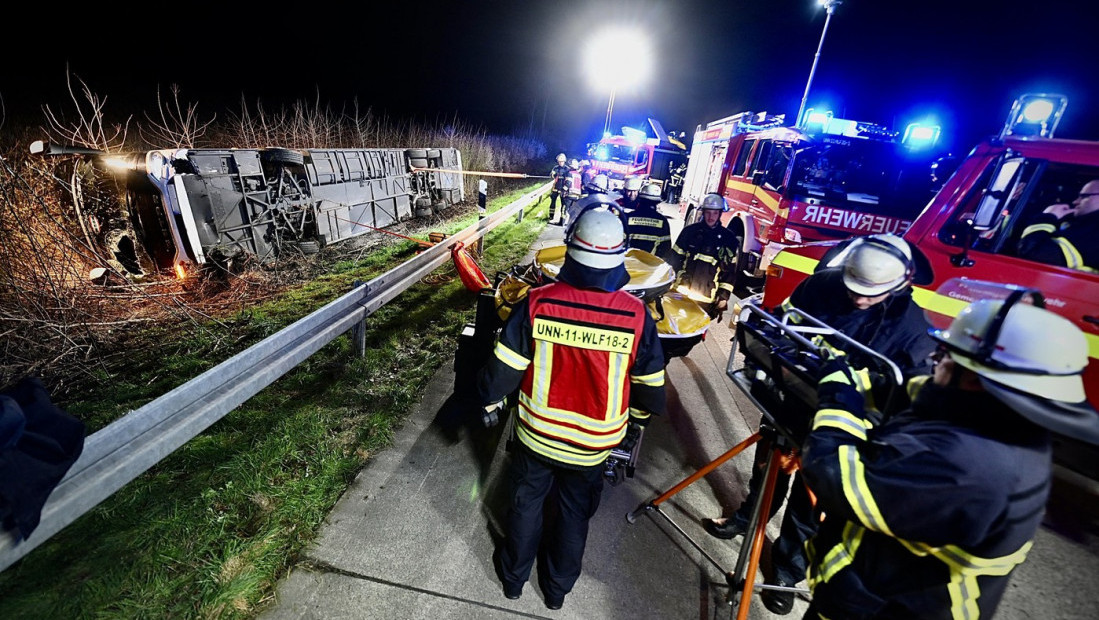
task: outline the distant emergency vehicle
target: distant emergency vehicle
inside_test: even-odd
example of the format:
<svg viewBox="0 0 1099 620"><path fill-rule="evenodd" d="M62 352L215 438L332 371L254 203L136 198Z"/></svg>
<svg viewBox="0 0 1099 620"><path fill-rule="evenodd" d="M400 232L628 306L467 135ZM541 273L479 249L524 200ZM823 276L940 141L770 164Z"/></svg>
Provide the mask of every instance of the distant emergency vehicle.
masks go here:
<svg viewBox="0 0 1099 620"><path fill-rule="evenodd" d="M626 177L641 177L662 186L671 176L675 169L687 160L687 149L683 143L666 133L659 122L650 118L648 122L655 136L651 138L644 132L628 127L622 127L623 133L619 135L604 136L599 142L588 145L589 157L596 174L606 175L612 189L621 188Z"/></svg>
<svg viewBox="0 0 1099 620"><path fill-rule="evenodd" d="M1003 296L1003 287L985 286L986 282L1038 289L1044 297L1047 308L1073 321L1087 336L1091 361L1083 374L1089 402L1099 407L1099 282L1098 265L1080 265L1076 268L1042 263L1019 255L1019 241L1024 231L1047 206L1057 203L1071 204L1086 183L1099 178L1099 142L1053 139L1053 133L1067 103L1060 95L1026 95L1017 100L1000 134L982 141L962 160L956 171L914 222L903 231L903 237L929 259L934 278L931 284L914 288L914 300L925 310L933 324L943 328L965 306L976 299ZM787 248L776 255L768 272L763 294L763 306L774 307L788 297L798 283L817 268L821 258L836 242L822 242ZM1064 437L1054 456L1073 469L1099 480L1099 456L1094 449Z"/></svg>
<svg viewBox="0 0 1099 620"><path fill-rule="evenodd" d="M702 199L707 193L719 193L727 199L729 209L722 221L739 238L738 279L762 277L775 254L787 245L876 233L903 234L935 192L931 170L939 128L911 125L903 138L883 127L810 111L801 127L784 127L784 115L744 112L699 126L694 136L679 208L687 223L693 222Z"/></svg>

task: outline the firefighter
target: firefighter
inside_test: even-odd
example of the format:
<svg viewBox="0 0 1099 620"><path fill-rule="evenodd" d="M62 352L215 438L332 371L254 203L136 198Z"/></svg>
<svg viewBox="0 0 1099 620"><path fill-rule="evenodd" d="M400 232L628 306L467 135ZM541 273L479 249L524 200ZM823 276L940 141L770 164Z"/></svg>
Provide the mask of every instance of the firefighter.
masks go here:
<svg viewBox="0 0 1099 620"><path fill-rule="evenodd" d="M566 163L567 156L563 153L559 153L556 159L556 164L551 170L552 186L550 192L550 204L548 217L547 221L551 224L560 225L564 209L564 196L567 195L567 186L570 175L570 170ZM558 214L558 201L560 198L562 202L562 213Z"/></svg>
<svg viewBox="0 0 1099 620"><path fill-rule="evenodd" d="M564 214L566 226L571 226L580 210L578 205L583 202L585 198L595 195L601 195L613 200L616 211L618 207L617 202L619 195L617 192L608 191L609 183L607 176L603 174L597 174L590 178L589 182L581 187L581 196L579 200L573 202Z"/></svg>
<svg viewBox="0 0 1099 620"><path fill-rule="evenodd" d="M933 280L929 272L918 271L911 246L893 233L856 238L838 246L835 253L821 260L822 268L800 283L779 309L781 314L797 308L894 362L905 378L929 375L935 343L928 334L929 325L922 310L912 299L910 285L914 279L923 284ZM773 575L765 583L784 587L792 587L805 578L807 562L803 546L815 529L811 503L800 474L795 474L779 536L772 546L771 562ZM771 447L757 443L755 458L756 467L750 479L747 497L731 517L703 520L704 529L717 538L730 539L747 531L752 509L760 493ZM772 612L781 615L792 611L794 595L792 591L765 589L761 594L762 603ZM791 476L781 471L776 479L775 494L766 518L770 520L781 508ZM884 408L885 378L868 374L871 384L877 384L878 406ZM864 367L870 364L856 351L846 352L853 367ZM903 408L907 403L902 399L896 399L891 410ZM800 317L791 314L791 320L796 322Z"/></svg>
<svg viewBox="0 0 1099 620"><path fill-rule="evenodd" d="M665 186L665 194L664 201L670 203L677 203L684 183L686 170L686 163L681 163L676 168L674 162L669 162L669 179Z"/></svg>
<svg viewBox="0 0 1099 620"><path fill-rule="evenodd" d="M1099 216L1099 179L1086 182L1072 204L1053 204L1046 208L1035 222L1025 228L1018 244L1018 252L1021 257L1047 264L1058 265L1091 272L1099 270Z"/></svg>
<svg viewBox="0 0 1099 620"><path fill-rule="evenodd" d="M580 161L581 183L581 187L587 186L592 180L596 174L596 172L593 168L590 160L585 159Z"/></svg>
<svg viewBox="0 0 1099 620"><path fill-rule="evenodd" d="M628 423L646 424L650 416L665 412L663 355L655 324L641 300L621 289L630 279L624 266L625 238L621 220L610 209L615 203L606 195L594 195L582 201L580 215L566 233L566 257L556 283L531 289L527 298L513 309L497 341L494 356L479 376L478 389L482 403L490 410L518 388L517 448L511 455L509 479L513 485L505 540L497 554L497 569L507 599L519 598L545 536L547 561L545 574L540 570L540 585L548 608L558 610L580 575L589 522L598 507L604 478L603 466L612 449L626 437ZM551 491L560 504L560 515L543 530L543 504Z"/></svg>
<svg viewBox="0 0 1099 620"><path fill-rule="evenodd" d="M1099 444L1099 414L1087 403L1081 374L1088 361L1088 344L1082 332L1068 320L1037 306L1019 301L1020 289L1004 300L971 302L946 329L931 332L941 347L933 375L908 383L915 400L910 408L877 425L867 417L862 394L854 387L849 367L839 359L825 366L818 384L819 410L802 451L802 470L824 516L817 535L809 541L809 583L814 595L806 618L992 618L1014 568L1024 560L1043 516L1051 485L1051 431Z"/></svg>
<svg viewBox="0 0 1099 620"><path fill-rule="evenodd" d="M736 276L737 239L721 222L721 214L729 210L725 200L720 194L711 193L704 197L699 207L703 219L682 229L672 249L670 264L677 273L679 285L688 289L693 296L708 304L707 311L711 316L720 319L728 304Z"/></svg>
<svg viewBox="0 0 1099 620"><path fill-rule="evenodd" d="M627 242L629 246L652 254L667 262L671 262L671 229L667 217L657 209L660 202L660 189L655 183L648 183L642 186L638 194L637 206L633 211L626 214L627 222Z"/></svg>
<svg viewBox="0 0 1099 620"><path fill-rule="evenodd" d="M626 213L636 208L638 199L639 192L643 184L643 178L636 176L631 176L626 178L624 182L622 195L617 201Z"/></svg>

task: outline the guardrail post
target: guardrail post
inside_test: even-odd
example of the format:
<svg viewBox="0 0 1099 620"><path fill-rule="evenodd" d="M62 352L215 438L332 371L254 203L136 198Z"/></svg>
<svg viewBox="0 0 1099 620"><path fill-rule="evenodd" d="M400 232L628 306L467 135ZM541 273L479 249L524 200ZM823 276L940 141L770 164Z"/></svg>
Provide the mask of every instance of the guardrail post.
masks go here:
<svg viewBox="0 0 1099 620"><path fill-rule="evenodd" d="M354 324L351 329L351 336L357 350L359 357L365 357L366 351L366 320L364 316L364 319ZM363 285L363 282L357 280L353 282L353 290L358 288Z"/></svg>

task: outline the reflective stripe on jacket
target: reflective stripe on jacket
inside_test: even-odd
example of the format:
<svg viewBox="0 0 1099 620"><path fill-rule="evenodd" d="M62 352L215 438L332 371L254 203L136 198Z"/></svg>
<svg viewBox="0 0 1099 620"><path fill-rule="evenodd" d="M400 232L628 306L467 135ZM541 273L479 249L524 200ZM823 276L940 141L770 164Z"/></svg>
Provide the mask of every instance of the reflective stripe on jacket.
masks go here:
<svg viewBox="0 0 1099 620"><path fill-rule="evenodd" d="M962 619L991 617L1006 587L1011 571L1024 560L1042 518L1050 486L1051 441L1047 432L1021 417L986 392L971 392L923 383L911 408L874 427L863 414L862 397L839 372L820 380L820 408L802 452L802 470L825 515L817 535L806 544L810 559L809 580L815 605L826 618L881 618Z"/></svg>
<svg viewBox="0 0 1099 620"><path fill-rule="evenodd" d="M719 295L727 298L731 294L736 276L737 237L720 223L711 228L702 220L683 229L672 248L669 262L679 274L679 282L687 287L696 296L707 302L713 301Z"/></svg>
<svg viewBox="0 0 1099 620"><path fill-rule="evenodd" d="M643 423L650 413L664 413L664 380L663 357L654 323L640 299L621 291L608 292L577 288L563 282L532 289L523 304L514 309L479 386L484 402L502 400L518 383L520 399L516 432L523 445L540 457L571 466L584 467L601 464L624 436L630 416Z"/></svg>

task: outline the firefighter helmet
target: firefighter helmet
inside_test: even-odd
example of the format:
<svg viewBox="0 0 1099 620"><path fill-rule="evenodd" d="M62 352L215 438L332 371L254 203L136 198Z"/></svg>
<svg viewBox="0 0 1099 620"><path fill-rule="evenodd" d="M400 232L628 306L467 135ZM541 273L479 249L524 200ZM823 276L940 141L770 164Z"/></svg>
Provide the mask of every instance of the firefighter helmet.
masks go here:
<svg viewBox="0 0 1099 620"><path fill-rule="evenodd" d="M1020 288L1005 300L981 300L971 303L955 318L946 330L930 330L931 336L946 347L957 364L976 373L985 390L1029 421L1062 435L1099 445L1099 412L1087 401L1081 374L1088 362L1088 344L1084 335L1072 322L1037 305L1018 303L1021 292L1037 293Z"/></svg>
<svg viewBox="0 0 1099 620"><path fill-rule="evenodd" d="M606 193L608 190L608 179L606 175L602 174L596 174L589 183L588 189L593 193Z"/></svg>
<svg viewBox="0 0 1099 620"><path fill-rule="evenodd" d="M557 155L556 160L559 165L564 165L566 161L567 157L564 153L561 153Z"/></svg>
<svg viewBox="0 0 1099 620"><path fill-rule="evenodd" d="M642 181L641 177L632 176L625 179L624 184L624 191L639 191L642 186Z"/></svg>
<svg viewBox="0 0 1099 620"><path fill-rule="evenodd" d="M579 169L579 161L575 158L569 161L569 165L570 169L575 170Z"/></svg>
<svg viewBox="0 0 1099 620"><path fill-rule="evenodd" d="M661 202L661 191L659 186L654 183L646 183L641 188L638 196L639 200L645 200L657 203Z"/></svg>
<svg viewBox="0 0 1099 620"><path fill-rule="evenodd" d="M998 300L983 299L969 304L951 323L947 329L929 331L932 337L947 347L956 362L985 378L1010 387L1017 391L1052 400L1075 403L1086 399L1081 374L1088 362L1088 344L1082 332L1068 319L1035 305Z"/></svg>
<svg viewBox="0 0 1099 620"><path fill-rule="evenodd" d="M704 197L699 207L700 210L719 210L726 213L729 209L726 200L720 194L710 193Z"/></svg>
<svg viewBox="0 0 1099 620"><path fill-rule="evenodd" d="M844 285L854 294L867 297L875 297L899 291L908 285L912 280L914 269L911 248L900 236L888 233L857 238L851 243L842 259Z"/></svg>
<svg viewBox="0 0 1099 620"><path fill-rule="evenodd" d="M611 269L622 265L627 247L623 223L617 212L617 204L604 194L592 194L579 202L577 206L580 212L575 222L570 226L565 238L566 254L581 264L596 269Z"/></svg>

